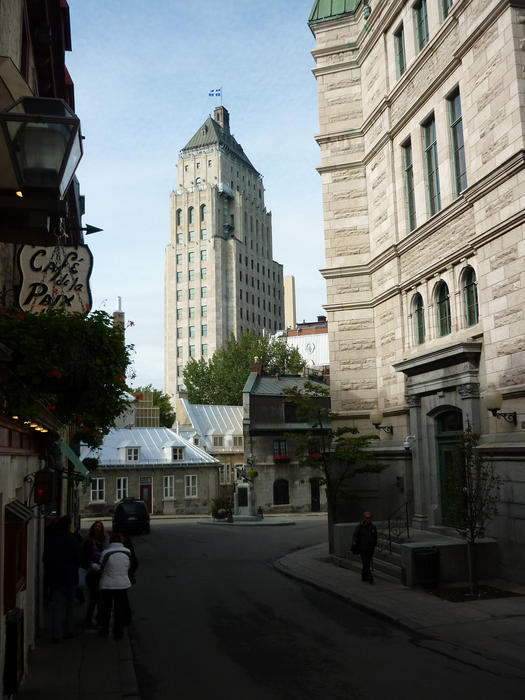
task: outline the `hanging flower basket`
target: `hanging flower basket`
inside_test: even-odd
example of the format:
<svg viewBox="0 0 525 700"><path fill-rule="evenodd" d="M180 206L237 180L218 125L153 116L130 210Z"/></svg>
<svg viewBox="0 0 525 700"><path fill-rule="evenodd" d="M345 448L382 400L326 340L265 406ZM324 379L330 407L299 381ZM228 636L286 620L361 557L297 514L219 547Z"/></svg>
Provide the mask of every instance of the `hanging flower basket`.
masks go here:
<svg viewBox="0 0 525 700"><path fill-rule="evenodd" d="M274 463L288 463L291 461L291 457L288 455L275 455L273 458Z"/></svg>

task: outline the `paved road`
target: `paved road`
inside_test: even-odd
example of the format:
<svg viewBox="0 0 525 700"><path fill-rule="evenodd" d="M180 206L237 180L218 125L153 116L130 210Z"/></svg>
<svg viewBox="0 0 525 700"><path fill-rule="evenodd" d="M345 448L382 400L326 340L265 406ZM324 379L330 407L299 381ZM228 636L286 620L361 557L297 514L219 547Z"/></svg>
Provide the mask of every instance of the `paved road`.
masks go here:
<svg viewBox="0 0 525 700"><path fill-rule="evenodd" d="M131 638L142 700L192 699L267 700L380 700L393 698L407 700L494 700L495 696L511 700L523 699L523 681L485 672L423 648L425 640L410 635L323 592L284 577L274 569L271 562L296 548L313 545L326 539L326 521L308 517L289 527L225 527L186 522L155 522L150 536L138 536L135 541L140 561L138 581L131 594L134 616ZM375 590L381 595L380 583Z"/></svg>

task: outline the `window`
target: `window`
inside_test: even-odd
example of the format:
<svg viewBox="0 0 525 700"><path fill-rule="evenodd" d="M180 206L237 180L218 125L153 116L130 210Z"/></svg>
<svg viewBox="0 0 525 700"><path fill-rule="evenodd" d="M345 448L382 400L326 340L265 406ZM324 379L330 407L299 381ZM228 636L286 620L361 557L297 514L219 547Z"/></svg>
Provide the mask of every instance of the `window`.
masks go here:
<svg viewBox="0 0 525 700"><path fill-rule="evenodd" d="M479 317L478 305L477 286L476 274L472 267L468 267L464 275L463 282L464 280L464 293L465 313L467 326L472 326L478 323Z"/></svg>
<svg viewBox="0 0 525 700"><path fill-rule="evenodd" d="M96 477L91 479L91 502L104 502L105 498L105 479Z"/></svg>
<svg viewBox="0 0 525 700"><path fill-rule="evenodd" d="M188 312L189 318L194 318L195 316L195 307L189 307Z"/></svg>
<svg viewBox="0 0 525 700"><path fill-rule="evenodd" d="M425 155L427 187L430 217L441 209L439 179L438 167L437 148L435 120L433 116L423 127Z"/></svg>
<svg viewBox="0 0 525 700"><path fill-rule="evenodd" d="M193 326L189 326L189 337L193 338L194 336L195 338L195 326L191 325Z"/></svg>
<svg viewBox="0 0 525 700"><path fill-rule="evenodd" d="M205 305L203 306L201 306L201 316L203 317L207 317L207 306Z"/></svg>
<svg viewBox="0 0 525 700"><path fill-rule="evenodd" d="M444 19L448 16L450 8L452 7L453 1L454 0L441 0L442 11L443 19Z"/></svg>
<svg viewBox="0 0 525 700"><path fill-rule="evenodd" d="M218 436L213 436L213 446L216 447L223 447L224 443L224 438L223 436L217 435Z"/></svg>
<svg viewBox="0 0 525 700"><path fill-rule="evenodd" d="M438 332L441 337L451 333L450 302L448 286L443 282L441 282L438 287L436 293Z"/></svg>
<svg viewBox="0 0 525 700"><path fill-rule="evenodd" d="M189 348L189 354L191 358L195 358L195 347L194 345L190 345Z"/></svg>
<svg viewBox="0 0 525 700"><path fill-rule="evenodd" d="M208 345L206 344L202 344L201 349L201 353L203 356L207 356L208 354Z"/></svg>
<svg viewBox="0 0 525 700"><path fill-rule="evenodd" d="M206 261L207 259L207 250L201 250L200 255L200 260L202 261Z"/></svg>
<svg viewBox="0 0 525 700"><path fill-rule="evenodd" d="M140 448L138 447L127 447L126 450L126 461L139 461L140 452Z"/></svg>
<svg viewBox="0 0 525 700"><path fill-rule="evenodd" d="M405 73L406 69L406 60L405 47L404 28L402 23L394 34L395 50L397 70L398 78Z"/></svg>
<svg viewBox="0 0 525 700"><path fill-rule="evenodd" d="M179 226L182 224L182 210L180 209L179 208L176 212L176 225Z"/></svg>
<svg viewBox="0 0 525 700"><path fill-rule="evenodd" d="M116 500L118 501L122 500L128 496L128 477L116 477Z"/></svg>
<svg viewBox="0 0 525 700"><path fill-rule="evenodd" d="M176 332L176 337L180 339L181 337L182 339L183 331L182 327L177 327Z"/></svg>
<svg viewBox="0 0 525 700"><path fill-rule="evenodd" d="M196 164L196 168L199 169L200 169L200 162L197 162ZM200 179L198 178L197 178L198 180Z"/></svg>
<svg viewBox="0 0 525 700"><path fill-rule="evenodd" d="M200 208L200 220L201 222L205 222L207 219L207 208L205 204L202 204Z"/></svg>
<svg viewBox="0 0 525 700"><path fill-rule="evenodd" d="M193 251L188 253L188 262L191 263L195 262L195 251L194 253Z"/></svg>
<svg viewBox="0 0 525 700"><path fill-rule="evenodd" d="M422 296L419 293L414 296L412 308L414 327L414 337L416 344L421 344L425 342L425 329L424 308Z"/></svg>
<svg viewBox="0 0 525 700"><path fill-rule="evenodd" d="M174 475L168 475L163 477L163 496L164 500L174 500Z"/></svg>
<svg viewBox="0 0 525 700"><path fill-rule="evenodd" d="M201 335L203 336L207 336L207 332L208 328L207 324L202 324L201 327Z"/></svg>
<svg viewBox="0 0 525 700"><path fill-rule="evenodd" d="M183 375L183 366L181 365L177 365L177 377L182 377Z"/></svg>
<svg viewBox="0 0 525 700"><path fill-rule="evenodd" d="M207 230L205 229L201 229L200 234L200 239L203 240L207 240Z"/></svg>
<svg viewBox="0 0 525 700"><path fill-rule="evenodd" d="M185 498L195 498L198 496L197 485L197 475L193 475L187 474L185 477Z"/></svg>
<svg viewBox="0 0 525 700"><path fill-rule="evenodd" d="M189 288L189 299L191 300L195 298L195 288Z"/></svg>
<svg viewBox="0 0 525 700"><path fill-rule="evenodd" d="M463 134L461 105L459 89L449 99L449 110L451 137L453 156L453 161L454 175L456 195L458 196L467 186L465 156Z"/></svg>
<svg viewBox="0 0 525 700"><path fill-rule="evenodd" d="M287 440L274 440L273 443L273 454L274 456L283 455L287 454L286 441Z"/></svg>
<svg viewBox="0 0 525 700"><path fill-rule="evenodd" d="M231 484L231 464L221 464L219 467L219 481L220 485L226 485Z"/></svg>
<svg viewBox="0 0 525 700"><path fill-rule="evenodd" d="M183 234L181 233L177 233L176 236L176 243L178 244L182 244L183 240Z"/></svg>
<svg viewBox="0 0 525 700"><path fill-rule="evenodd" d="M273 501L274 505L284 505L289 503L289 485L288 480L284 479L277 479L273 485Z"/></svg>
<svg viewBox="0 0 525 700"><path fill-rule="evenodd" d="M207 268L201 268L201 279L206 279L207 277Z"/></svg>
<svg viewBox="0 0 525 700"><path fill-rule="evenodd" d="M178 383L177 388L178 393L180 393L184 392L184 386L183 384L179 384Z"/></svg>
<svg viewBox="0 0 525 700"><path fill-rule="evenodd" d="M177 354L176 352L177 358L182 358L183 356L183 347L179 345L178 347L177 345Z"/></svg>
<svg viewBox="0 0 525 700"><path fill-rule="evenodd" d="M176 279L177 283L181 283L182 281L182 272L180 271L179 270L176 274Z"/></svg>
<svg viewBox="0 0 525 700"><path fill-rule="evenodd" d="M172 447L172 461L183 461L184 459L184 447L180 447L178 446L176 447Z"/></svg>
<svg viewBox="0 0 525 700"><path fill-rule="evenodd" d="M236 447L242 447L243 445L243 436L235 436L234 434L233 439L233 446Z"/></svg>
<svg viewBox="0 0 525 700"><path fill-rule="evenodd" d="M201 287L201 298L206 298L207 296L207 287Z"/></svg>
<svg viewBox="0 0 525 700"><path fill-rule="evenodd" d="M416 34L418 51L420 50L427 44L429 39L428 22L426 0L419 0L413 7L415 18Z"/></svg>
<svg viewBox="0 0 525 700"><path fill-rule="evenodd" d="M188 278L190 281L194 281L195 279L195 271L194 269L190 269L188 272Z"/></svg>
<svg viewBox="0 0 525 700"><path fill-rule="evenodd" d="M290 402L284 401L284 422L286 423L297 422L297 404Z"/></svg>
<svg viewBox="0 0 525 700"><path fill-rule="evenodd" d="M177 302L178 301L182 301L183 299L183 291L181 290L177 290L176 295Z"/></svg>
<svg viewBox="0 0 525 700"><path fill-rule="evenodd" d="M194 222L194 209L193 207L189 207L188 212L188 222L191 224L195 223Z"/></svg>
<svg viewBox="0 0 525 700"><path fill-rule="evenodd" d="M177 308L176 316L177 320L182 320L183 316L183 309L181 308Z"/></svg>
<svg viewBox="0 0 525 700"><path fill-rule="evenodd" d="M411 231L416 227L415 206L414 180L413 171L412 150L411 143L409 140L402 147L403 151L403 155L405 178L405 190L407 209L407 213L409 229Z"/></svg>
<svg viewBox="0 0 525 700"><path fill-rule="evenodd" d="M193 438L193 444L197 446L201 445L200 444L200 437L197 435L196 434Z"/></svg>
<svg viewBox="0 0 525 700"><path fill-rule="evenodd" d="M195 232L192 230L188 232L188 241L190 242L194 242L195 240Z"/></svg>

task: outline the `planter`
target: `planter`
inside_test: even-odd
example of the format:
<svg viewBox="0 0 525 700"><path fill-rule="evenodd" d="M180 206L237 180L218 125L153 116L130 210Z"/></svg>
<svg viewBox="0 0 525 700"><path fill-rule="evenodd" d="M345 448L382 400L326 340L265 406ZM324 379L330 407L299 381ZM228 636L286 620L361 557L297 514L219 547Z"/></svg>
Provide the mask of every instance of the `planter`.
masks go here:
<svg viewBox="0 0 525 700"><path fill-rule="evenodd" d="M292 460L291 459L289 455L277 455L273 457L273 459L274 463L278 464L279 463L288 463Z"/></svg>

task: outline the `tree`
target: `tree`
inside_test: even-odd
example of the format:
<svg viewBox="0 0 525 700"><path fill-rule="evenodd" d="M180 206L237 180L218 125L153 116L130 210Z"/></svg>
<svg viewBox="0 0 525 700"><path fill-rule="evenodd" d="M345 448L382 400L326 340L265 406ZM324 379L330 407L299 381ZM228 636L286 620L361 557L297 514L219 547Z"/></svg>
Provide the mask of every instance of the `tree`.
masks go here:
<svg viewBox="0 0 525 700"><path fill-rule="evenodd" d="M474 548L477 540L485 535L487 525L497 514L500 495L501 477L496 473L492 462L487 460L478 450L479 436L473 433L470 422L467 422L467 427L462 436L456 467L450 470L448 474L449 495L450 499L449 516L455 523L456 531L467 540L467 561L470 592L475 595L478 591L478 580L474 562Z"/></svg>
<svg viewBox="0 0 525 700"><path fill-rule="evenodd" d="M151 384L143 387L138 387L132 391L136 399L147 392L152 392L153 406L159 407L159 418L160 426L171 428L175 420L175 414L168 395L158 389L154 389Z"/></svg>
<svg viewBox="0 0 525 700"><path fill-rule="evenodd" d="M274 339L267 335L259 338L253 330L242 334L238 341L232 334L224 347L217 350L209 360L190 360L184 370L184 382L190 403L226 405L241 405L243 389L256 356L267 373L272 375L283 374L295 374L300 372L305 364L297 348L288 346L285 338Z"/></svg>
<svg viewBox="0 0 525 700"><path fill-rule="evenodd" d="M82 314L52 309L39 314L0 310L0 340L11 352L10 372L2 373L0 391L5 406L11 415L30 418L43 406L65 424L71 426L73 442L81 440L94 447L98 446L117 418L128 406L126 375L133 346L125 344L124 329L114 324L111 315L101 311Z"/></svg>
<svg viewBox="0 0 525 700"><path fill-rule="evenodd" d="M322 472L321 482L326 488L328 508L329 552L334 552L333 525L338 522L337 509L338 501L351 499L358 497L350 483L356 475L368 473L379 473L388 466L375 461L369 450L371 441L379 437L375 435L360 435L356 428L346 426L331 428L331 421L339 415L330 411L328 388L321 384L306 382L303 388L295 387L283 391L288 400L296 404L297 417L310 424L311 428L302 434L296 433L289 436L294 440L296 456L301 464L317 468Z"/></svg>

